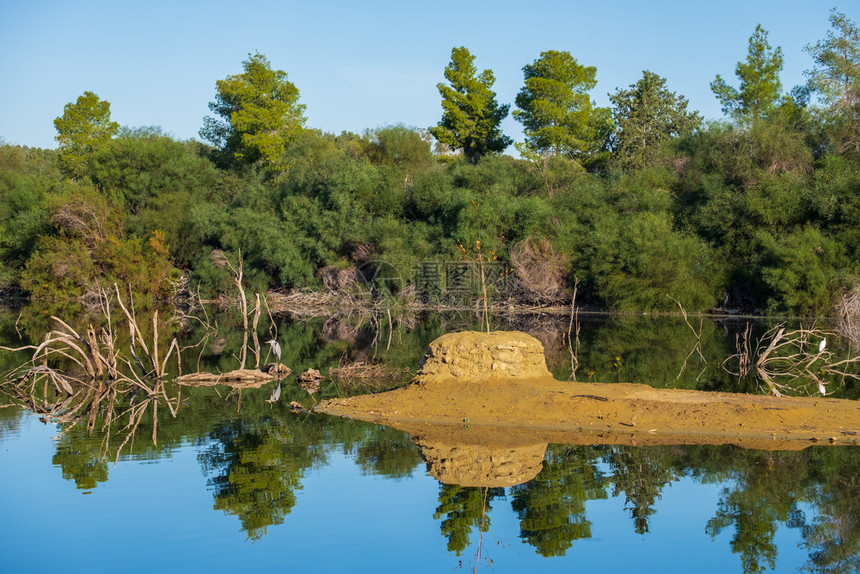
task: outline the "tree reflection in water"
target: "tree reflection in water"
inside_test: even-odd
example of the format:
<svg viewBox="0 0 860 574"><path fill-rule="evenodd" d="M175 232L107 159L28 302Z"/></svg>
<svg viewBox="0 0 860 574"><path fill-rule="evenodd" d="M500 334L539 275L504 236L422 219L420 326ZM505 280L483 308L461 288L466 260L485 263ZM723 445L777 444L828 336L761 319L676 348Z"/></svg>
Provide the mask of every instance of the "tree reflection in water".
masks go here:
<svg viewBox="0 0 860 574"><path fill-rule="evenodd" d="M591 522L586 518L585 503L589 500L606 499L606 480L597 467L599 458L591 447L576 447L561 445L551 445L547 451L544 467L534 480L511 488L513 510L517 512L520 522L520 535L523 540L534 546L541 556L561 556L571 547L574 540L591 537Z"/></svg>
<svg viewBox="0 0 860 574"><path fill-rule="evenodd" d="M482 533L488 532L490 527L489 513L494 499L504 497L504 488L468 487L451 484L440 484L438 499L439 503L433 518L441 521L440 527L442 534L447 540L447 549L459 556L471 544L470 537L473 529L478 529Z"/></svg>
<svg viewBox="0 0 860 574"><path fill-rule="evenodd" d="M611 446L585 447L549 445L543 469L533 480L510 488L511 507L519 519L521 539L542 556L564 556L577 540L590 538L592 523L586 512L586 502L625 494L625 508L631 512L634 533L646 535L663 489L684 477L704 483L724 483L717 509L703 528L712 538L732 527L731 551L739 555L743 572L751 574L778 567L778 549L774 540L779 526L801 530L801 545L809 551L809 560L803 570L819 573L855 573L860 565L860 481L855 472L860 466L860 453L857 449L820 447L797 452L751 451L729 446L657 446L645 447ZM449 550L459 555L471 544L470 534L483 523L489 531L490 502L503 499L506 490L442 484L435 515ZM483 492L488 491L485 523L482 514ZM811 508L814 518L808 520L803 508ZM601 472L602 464L610 472Z"/></svg>
<svg viewBox="0 0 860 574"><path fill-rule="evenodd" d="M836 574L860 571L860 476L856 473L860 465L854 449L822 449L812 452L810 470L810 479L805 487L807 498L814 502L817 514L810 522L804 525L802 546L810 552L806 569L811 572Z"/></svg>
<svg viewBox="0 0 860 574"><path fill-rule="evenodd" d="M313 447L314 441L296 439L293 433L305 427L250 423L238 421L218 428L211 435L215 440L199 457L202 466L212 474L208 484L214 488L215 509L238 517L248 538L256 540L265 535L269 526L282 524L296 503L295 491L300 489L304 471L325 455Z"/></svg>
<svg viewBox="0 0 860 574"><path fill-rule="evenodd" d="M630 510L634 523L634 531L638 534L645 534L649 532L649 519L656 511L653 507L660 498L662 489L668 484L678 478L674 470L665 464L664 458L671 453L666 449L640 448L640 449L618 447L610 449L605 458L612 472L610 480L613 486L612 495L617 496L623 492L625 496L625 508Z"/></svg>

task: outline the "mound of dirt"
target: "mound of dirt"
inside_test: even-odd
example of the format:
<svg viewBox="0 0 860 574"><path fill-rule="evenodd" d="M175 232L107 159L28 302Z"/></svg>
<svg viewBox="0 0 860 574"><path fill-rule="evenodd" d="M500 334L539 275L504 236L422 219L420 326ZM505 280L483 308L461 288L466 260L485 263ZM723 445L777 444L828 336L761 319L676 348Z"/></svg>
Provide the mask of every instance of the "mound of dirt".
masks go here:
<svg viewBox="0 0 860 574"><path fill-rule="evenodd" d="M450 379L467 380L472 382L489 381L500 378L510 378L527 379L552 377L546 366L543 346L537 339L521 332L496 331L488 333L470 332L449 333L438 338L430 344L417 374L418 380L426 384Z"/></svg>
<svg viewBox="0 0 860 574"><path fill-rule="evenodd" d="M735 444L743 447L776 450L804 448L812 444L858 444L860 432L860 402L816 397L801 398L769 397L709 392L656 389L642 384L616 383L609 384L554 381L546 367L541 343L523 332L465 333L446 334L431 344L418 375L409 385L389 392L322 402L315 411L379 423L409 431L414 437L444 435L448 444L490 444L480 437L518 437L523 443L618 444ZM452 472L438 465L440 475ZM456 460L455 453L444 460ZM522 462L523 469L532 463Z"/></svg>

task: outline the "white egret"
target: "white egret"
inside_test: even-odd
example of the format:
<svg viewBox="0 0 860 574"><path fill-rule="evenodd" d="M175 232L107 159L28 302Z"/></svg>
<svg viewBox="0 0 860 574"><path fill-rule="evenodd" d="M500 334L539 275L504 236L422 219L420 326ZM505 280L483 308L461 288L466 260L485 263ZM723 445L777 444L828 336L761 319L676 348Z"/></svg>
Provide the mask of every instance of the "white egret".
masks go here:
<svg viewBox="0 0 860 574"><path fill-rule="evenodd" d="M822 395L826 395L826 389L823 383L819 379L818 384L818 389L821 394Z"/></svg>
<svg viewBox="0 0 860 574"><path fill-rule="evenodd" d="M826 338L823 338L819 345L818 352L821 353L825 350L827 342Z"/></svg>
<svg viewBox="0 0 860 574"><path fill-rule="evenodd" d="M265 342L270 345L271 349L275 356L277 361L280 362L281 358L281 350L280 346L276 340L272 339Z"/></svg>

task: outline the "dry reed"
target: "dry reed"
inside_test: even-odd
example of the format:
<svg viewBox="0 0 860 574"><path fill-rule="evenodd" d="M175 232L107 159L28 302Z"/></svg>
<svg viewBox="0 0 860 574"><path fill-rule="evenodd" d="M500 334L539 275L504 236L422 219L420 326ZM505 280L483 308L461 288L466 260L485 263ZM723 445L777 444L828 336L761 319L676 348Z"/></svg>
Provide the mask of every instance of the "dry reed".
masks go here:
<svg viewBox="0 0 860 574"><path fill-rule="evenodd" d="M848 340L854 348L860 346L860 283L852 289L842 294L841 298L834 307L834 312L836 319L836 330Z"/></svg>
<svg viewBox="0 0 860 574"><path fill-rule="evenodd" d="M349 391L360 389L380 389L402 381L412 375L409 369L392 367L384 364L361 361L349 361L343 356L337 368L329 368L329 374L337 383L339 387Z"/></svg>

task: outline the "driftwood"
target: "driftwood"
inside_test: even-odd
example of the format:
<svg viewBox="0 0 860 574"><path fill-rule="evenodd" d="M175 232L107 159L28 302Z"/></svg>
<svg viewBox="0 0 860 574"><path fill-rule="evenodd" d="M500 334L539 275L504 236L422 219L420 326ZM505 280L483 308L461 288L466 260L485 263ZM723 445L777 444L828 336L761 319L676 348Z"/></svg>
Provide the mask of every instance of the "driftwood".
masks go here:
<svg viewBox="0 0 860 574"><path fill-rule="evenodd" d="M834 307L834 311L837 319L836 326L836 330L850 341L851 345L856 348L860 345L860 285L856 285L850 292L843 293L842 298Z"/></svg>
<svg viewBox="0 0 860 574"><path fill-rule="evenodd" d="M292 373L291 369L285 365L281 363L269 363L260 368L260 370L273 376L277 378L280 378L288 376Z"/></svg>
<svg viewBox="0 0 860 574"><path fill-rule="evenodd" d="M309 369L298 376L299 386L308 393L312 395L318 391L321 382L324 378L318 370L314 369Z"/></svg>
<svg viewBox="0 0 860 574"><path fill-rule="evenodd" d="M178 384L188 386L212 386L220 384L237 388L245 388L249 387L258 388L263 385L276 379L276 377L269 373L254 369L240 369L224 373L213 373L201 372L184 375L175 378L174 381Z"/></svg>

